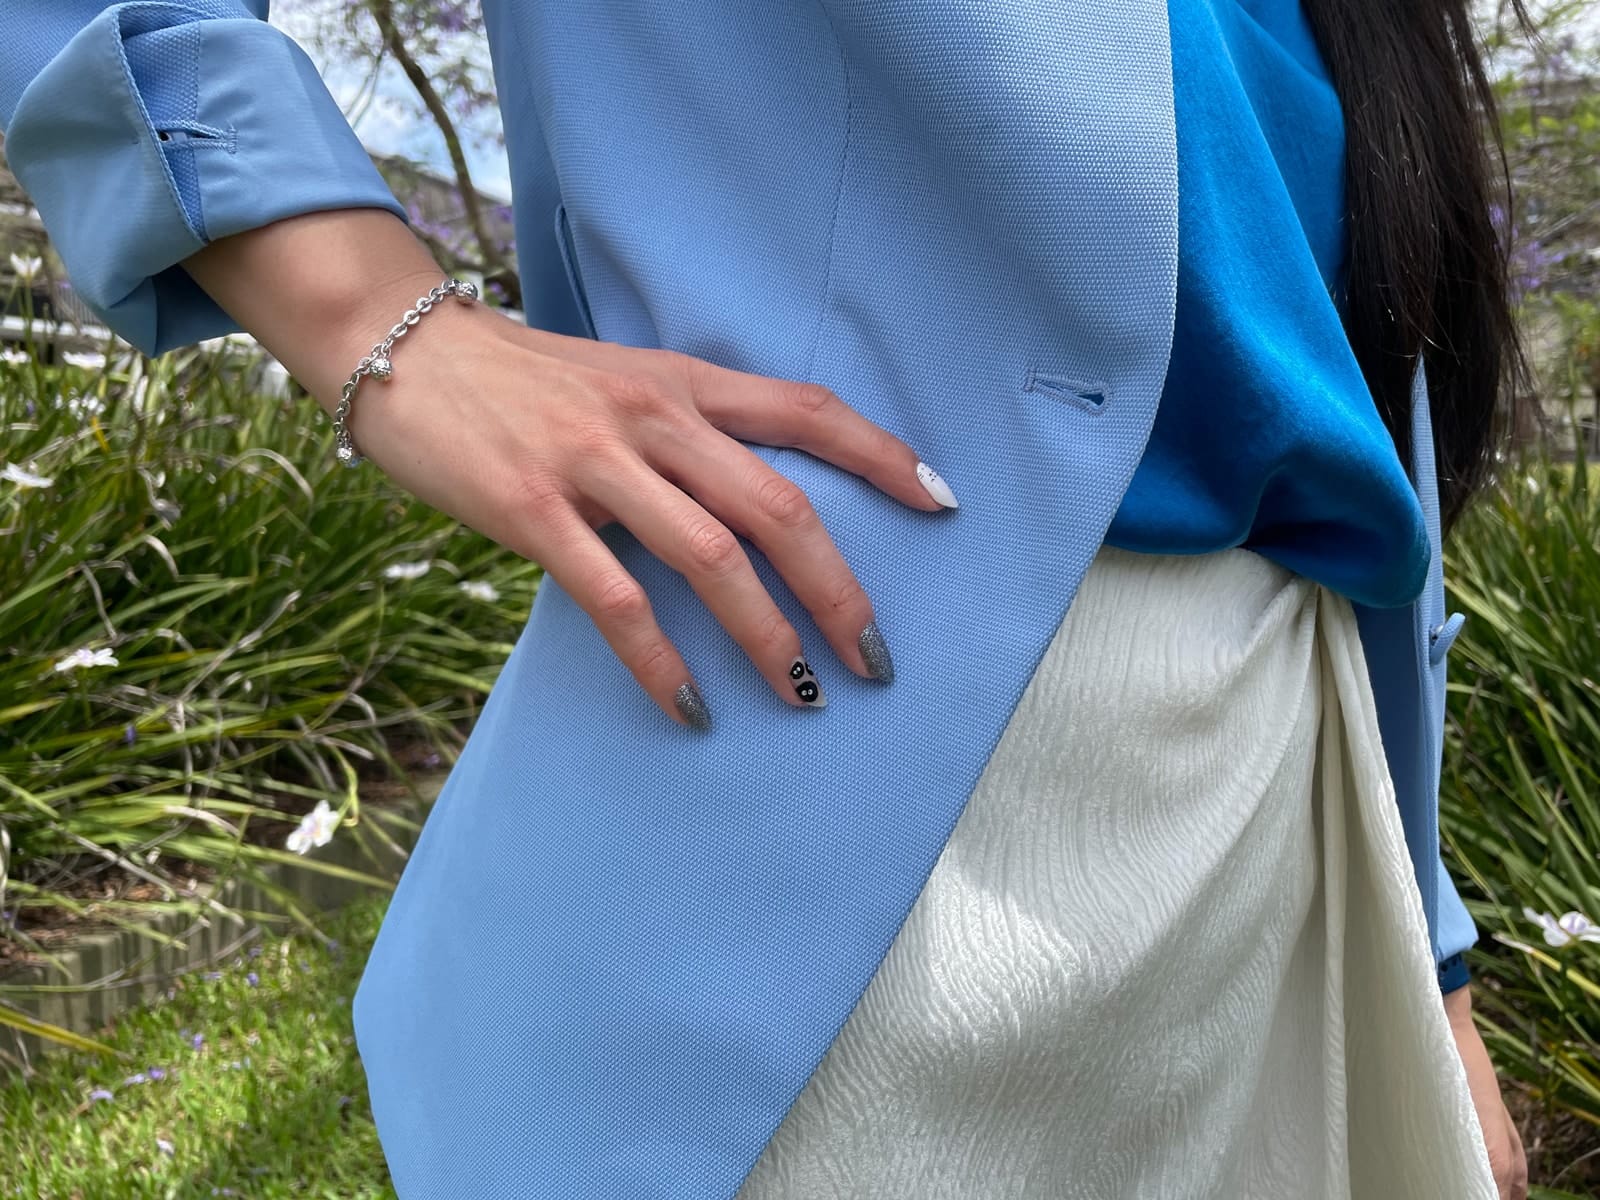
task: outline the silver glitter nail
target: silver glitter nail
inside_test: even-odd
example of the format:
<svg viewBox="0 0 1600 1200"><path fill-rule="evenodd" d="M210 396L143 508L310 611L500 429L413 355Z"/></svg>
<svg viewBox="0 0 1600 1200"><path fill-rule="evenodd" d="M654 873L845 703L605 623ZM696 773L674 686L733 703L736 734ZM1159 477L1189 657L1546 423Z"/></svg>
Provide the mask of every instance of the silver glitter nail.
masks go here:
<svg viewBox="0 0 1600 1200"><path fill-rule="evenodd" d="M710 715L708 706L698 689L692 682L685 682L679 686L675 694L675 707L693 729L704 731L710 728Z"/></svg>
<svg viewBox="0 0 1600 1200"><path fill-rule="evenodd" d="M873 677L887 683L892 682L895 676L894 664L885 640L875 620L862 630L858 639L858 645L868 671Z"/></svg>

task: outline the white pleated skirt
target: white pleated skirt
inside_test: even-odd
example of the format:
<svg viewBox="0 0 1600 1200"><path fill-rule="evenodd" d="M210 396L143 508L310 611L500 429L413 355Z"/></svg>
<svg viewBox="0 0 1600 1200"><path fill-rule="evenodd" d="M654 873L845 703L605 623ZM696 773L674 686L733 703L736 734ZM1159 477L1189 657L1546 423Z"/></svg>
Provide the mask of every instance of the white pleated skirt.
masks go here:
<svg viewBox="0 0 1600 1200"><path fill-rule="evenodd" d="M1243 548L1192 557L1137 554L1106 546L1098 554L913 909L863 996L745 1181L738 1200L997 1200L1014 1197L1096 1200L1496 1200L1484 1143L1442 1007L1425 924L1388 773L1354 613L1346 598Z"/></svg>

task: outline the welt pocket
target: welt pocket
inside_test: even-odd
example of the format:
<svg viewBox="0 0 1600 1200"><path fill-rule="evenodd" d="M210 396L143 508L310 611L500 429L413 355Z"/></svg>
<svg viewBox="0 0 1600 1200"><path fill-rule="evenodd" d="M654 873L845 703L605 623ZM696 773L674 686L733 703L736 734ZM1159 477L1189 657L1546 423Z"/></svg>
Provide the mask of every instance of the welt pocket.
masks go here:
<svg viewBox="0 0 1600 1200"><path fill-rule="evenodd" d="M236 132L233 128L221 129L192 121L175 121L161 124L156 130L158 140L170 150L191 149L221 149L231 154L236 151Z"/></svg>
<svg viewBox="0 0 1600 1200"><path fill-rule="evenodd" d="M554 218L556 238L567 279L579 314L588 336L593 339L599 339L578 265L578 258L565 203L561 202L557 205Z"/></svg>

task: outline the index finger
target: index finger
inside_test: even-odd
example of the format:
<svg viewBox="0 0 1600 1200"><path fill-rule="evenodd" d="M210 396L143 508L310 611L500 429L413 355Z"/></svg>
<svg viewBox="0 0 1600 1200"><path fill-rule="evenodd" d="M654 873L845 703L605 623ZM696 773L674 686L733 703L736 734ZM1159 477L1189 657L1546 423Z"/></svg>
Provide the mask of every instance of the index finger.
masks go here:
<svg viewBox="0 0 1600 1200"><path fill-rule="evenodd" d="M861 477L907 505L926 511L957 508L958 501L947 483L908 444L860 414L824 385L747 374L696 359L690 373L697 408L709 423L729 436L748 442L801 449Z"/></svg>

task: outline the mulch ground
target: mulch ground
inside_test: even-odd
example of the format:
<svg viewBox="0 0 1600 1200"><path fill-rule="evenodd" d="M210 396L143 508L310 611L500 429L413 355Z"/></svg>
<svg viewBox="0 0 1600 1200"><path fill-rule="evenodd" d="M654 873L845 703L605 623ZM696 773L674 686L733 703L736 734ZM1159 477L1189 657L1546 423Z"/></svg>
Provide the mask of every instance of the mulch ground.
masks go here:
<svg viewBox="0 0 1600 1200"><path fill-rule="evenodd" d="M102 905L155 902L170 895L163 888L118 865L87 853L47 865L47 870L30 872L27 864L16 871L17 877L62 895L85 911L57 906L19 906L9 919L0 920L0 974L38 958L38 954L10 934L13 929L48 952L78 937L110 927L96 911ZM283 821L254 818L245 831L246 842L281 847L290 831L298 824L305 801L299 797L275 797L270 781L264 783L259 799L286 812ZM216 879L217 872L209 867L177 859L163 860L159 871L181 897L191 896ZM405 782L378 770L360 777L361 804L376 807L403 802L409 794ZM447 767L431 744L409 743L391 749L405 771L419 775ZM289 778L285 771L284 781L303 785L310 780Z"/></svg>

